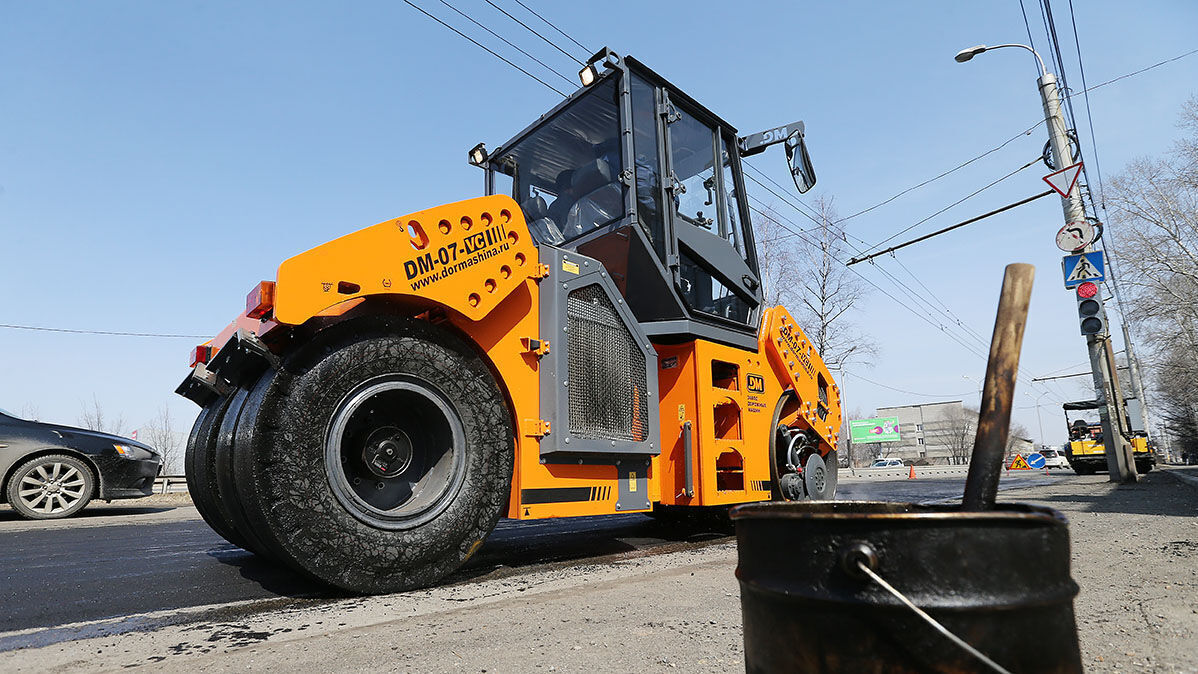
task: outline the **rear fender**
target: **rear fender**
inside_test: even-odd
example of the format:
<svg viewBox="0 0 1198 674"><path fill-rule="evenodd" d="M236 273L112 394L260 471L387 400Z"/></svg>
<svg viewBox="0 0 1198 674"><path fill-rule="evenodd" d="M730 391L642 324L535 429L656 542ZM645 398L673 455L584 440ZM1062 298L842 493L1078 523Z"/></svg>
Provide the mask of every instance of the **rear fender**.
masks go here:
<svg viewBox="0 0 1198 674"><path fill-rule="evenodd" d="M511 197L496 195L452 203L396 218L353 232L288 259L280 265L275 290L273 320L284 325L300 325L314 317L336 311L334 306L363 297L381 295L419 309L440 307L476 322L483 319L531 276L535 277L539 268L537 250L520 209Z"/></svg>

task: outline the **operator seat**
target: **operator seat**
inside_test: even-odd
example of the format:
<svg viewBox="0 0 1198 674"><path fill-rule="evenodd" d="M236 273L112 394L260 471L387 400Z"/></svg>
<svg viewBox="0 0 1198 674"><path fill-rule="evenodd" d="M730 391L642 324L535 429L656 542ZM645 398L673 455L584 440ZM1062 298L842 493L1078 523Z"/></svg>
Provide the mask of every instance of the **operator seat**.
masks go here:
<svg viewBox="0 0 1198 674"><path fill-rule="evenodd" d="M579 196L567 215L563 230L566 237L572 238L619 218L623 212L623 193L614 175L610 164L603 159L596 159L591 162L575 170L572 181L571 192Z"/></svg>
<svg viewBox="0 0 1198 674"><path fill-rule="evenodd" d="M538 195L523 202L520 207L524 213L530 231L536 241L552 245L558 245L564 241L564 237L556 224L548 215L548 208L544 198Z"/></svg>
<svg viewBox="0 0 1198 674"><path fill-rule="evenodd" d="M572 191L573 177L575 172L572 168L560 172L555 180L555 200L549 205L547 215L561 230L561 225L565 223L569 211L578 196Z"/></svg>

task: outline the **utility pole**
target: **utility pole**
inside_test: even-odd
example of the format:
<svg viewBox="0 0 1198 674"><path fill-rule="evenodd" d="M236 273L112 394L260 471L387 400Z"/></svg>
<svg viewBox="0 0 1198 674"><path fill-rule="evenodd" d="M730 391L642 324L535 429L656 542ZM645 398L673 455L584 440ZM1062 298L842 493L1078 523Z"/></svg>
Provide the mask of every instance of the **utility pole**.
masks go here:
<svg viewBox="0 0 1198 674"><path fill-rule="evenodd" d="M1086 336L1087 346L1102 429L1109 475L1112 482L1135 482L1138 478L1125 428L1122 394L1118 387L1114 361L1110 355L1110 333L1105 329L1100 333ZM1038 82L1050 138L1050 151L1055 166L1059 169L1068 166L1072 159L1055 76L1044 69L1041 62L1042 74ZM1061 199L1066 224L1087 221L1079 187L1075 181L1067 196ZM1081 252L1090 252L1094 249L1088 244Z"/></svg>
<svg viewBox="0 0 1198 674"><path fill-rule="evenodd" d="M1099 287L1095 296L1078 294L1079 315L1085 303L1097 311L1088 315L1087 321L1100 321L1101 329L1094 328L1092 332L1084 328L1102 429L1108 470L1112 482L1135 482L1138 478L1127 434L1122 393L1117 387L1116 366L1109 347L1110 337L1102 301L1101 291ZM1019 44L1003 44L991 47L980 45L960 51L954 60L963 63L988 50L1007 47L1016 47L1028 50L1035 56L1040 67L1041 77L1037 80L1049 133L1051 157L1057 169L1064 169L1073 163L1055 75L1048 72L1039 54L1030 46ZM1076 222L1082 227L1087 224L1085 212L1076 178L1062 201L1066 227ZM1081 249L1082 253L1094 252L1092 246L1088 244Z"/></svg>

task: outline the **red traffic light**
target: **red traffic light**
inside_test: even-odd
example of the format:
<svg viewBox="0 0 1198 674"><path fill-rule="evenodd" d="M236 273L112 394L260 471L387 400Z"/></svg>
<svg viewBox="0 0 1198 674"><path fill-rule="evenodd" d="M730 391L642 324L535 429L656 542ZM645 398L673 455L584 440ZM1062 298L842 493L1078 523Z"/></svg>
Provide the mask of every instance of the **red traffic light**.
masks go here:
<svg viewBox="0 0 1198 674"><path fill-rule="evenodd" d="M1088 282L1081 283L1077 288L1077 296L1080 298L1086 299L1095 297L1098 293L1098 287L1095 283L1087 281Z"/></svg>

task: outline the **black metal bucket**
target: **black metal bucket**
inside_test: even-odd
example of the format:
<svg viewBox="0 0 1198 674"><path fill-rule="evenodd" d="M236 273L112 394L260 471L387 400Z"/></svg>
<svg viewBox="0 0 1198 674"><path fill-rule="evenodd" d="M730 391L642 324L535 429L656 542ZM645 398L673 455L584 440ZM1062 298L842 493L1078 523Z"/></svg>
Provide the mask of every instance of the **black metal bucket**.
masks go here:
<svg viewBox="0 0 1198 674"><path fill-rule="evenodd" d="M1072 601L1079 589L1070 576L1070 553L1066 519L1055 510L1024 505L1000 505L986 512L962 512L959 507L872 502L804 502L744 505L732 510L737 532L746 668L748 672L943 672L988 671L988 665L937 630L856 566L859 560L951 632L1010 672L1082 672Z"/></svg>

